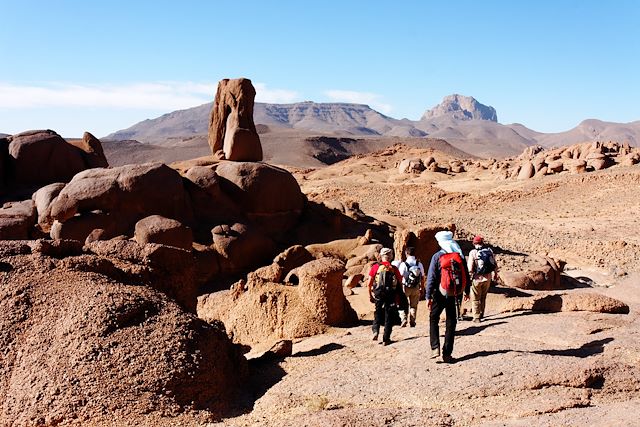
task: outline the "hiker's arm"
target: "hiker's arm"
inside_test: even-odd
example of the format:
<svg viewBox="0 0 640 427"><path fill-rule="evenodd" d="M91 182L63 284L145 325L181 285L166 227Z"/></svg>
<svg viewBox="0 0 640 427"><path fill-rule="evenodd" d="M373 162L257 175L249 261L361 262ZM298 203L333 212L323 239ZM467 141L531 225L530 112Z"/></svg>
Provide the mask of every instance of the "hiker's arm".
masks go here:
<svg viewBox="0 0 640 427"><path fill-rule="evenodd" d="M438 263L437 253L432 258L429 266L427 278L426 298L430 305L435 289L438 285L440 280L439 261Z"/></svg>
<svg viewBox="0 0 640 427"><path fill-rule="evenodd" d="M368 291L370 302L374 302L373 294L372 293L372 289L374 280L374 276L370 276L369 278L368 285Z"/></svg>
<svg viewBox="0 0 640 427"><path fill-rule="evenodd" d="M470 274L473 274L474 268L474 261L475 250L472 250L469 254L468 258L467 267L468 270Z"/></svg>

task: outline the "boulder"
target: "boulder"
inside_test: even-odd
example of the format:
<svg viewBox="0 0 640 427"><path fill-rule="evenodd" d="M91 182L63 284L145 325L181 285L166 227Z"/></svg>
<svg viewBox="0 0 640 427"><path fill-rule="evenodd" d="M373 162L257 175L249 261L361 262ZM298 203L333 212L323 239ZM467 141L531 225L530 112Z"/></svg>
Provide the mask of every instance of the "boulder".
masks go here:
<svg viewBox="0 0 640 427"><path fill-rule="evenodd" d="M561 278L561 274L564 267L564 263L556 261L550 258L542 256L532 256L527 261L528 270L517 272L501 271L500 276L504 284L509 287L524 289L539 290L556 290L562 288Z"/></svg>
<svg viewBox="0 0 640 427"><path fill-rule="evenodd" d="M284 278L290 271L307 263L314 259L313 255L305 248L300 245L294 245L285 250L274 258L273 263L276 264L282 268L282 274Z"/></svg>
<svg viewBox="0 0 640 427"><path fill-rule="evenodd" d="M561 160L553 160L549 162L547 167L549 172L556 173L562 172L564 169L564 162Z"/></svg>
<svg viewBox="0 0 640 427"><path fill-rule="evenodd" d="M524 162L521 167L518 173L517 178L519 180L529 179L529 178L533 177L535 173L535 169L534 165L530 162Z"/></svg>
<svg viewBox="0 0 640 427"><path fill-rule="evenodd" d="M530 297L509 298L503 304L501 312L509 312L529 310L536 312L556 312L579 311L586 311L599 313L620 314L629 314L629 306L623 302L600 294L592 293L572 293L570 294L552 294L538 295Z"/></svg>
<svg viewBox="0 0 640 427"><path fill-rule="evenodd" d="M409 174L416 173L421 173L426 168L423 164L421 159L417 158L410 159L406 159L402 160L399 164L398 169L401 174L405 173Z"/></svg>
<svg viewBox="0 0 640 427"><path fill-rule="evenodd" d="M70 140L68 143L80 149L87 169L94 168L105 168L109 167L108 162L105 155L100 140L88 132L84 132L82 140Z"/></svg>
<svg viewBox="0 0 640 427"><path fill-rule="evenodd" d="M117 231L119 227L118 220L114 215L97 212L90 212L80 215L76 215L63 222L55 220L50 228L50 237L53 239L61 239L74 240L84 242L93 231L98 229L103 231L100 235L102 240L108 239L119 234Z"/></svg>
<svg viewBox="0 0 640 427"><path fill-rule="evenodd" d="M192 222L193 216L188 197L184 189L181 176L174 170L165 165L157 163L130 165L109 169L90 169L77 174L65 187L51 204L51 218L63 224L76 216L81 217L94 213L93 217L89 220L93 225L91 229L83 222L87 233L80 241L84 241L88 234L95 228L109 230L113 227L113 235L123 235L132 236L136 222L148 216L155 214L174 219L188 225ZM104 218L104 225L99 222L100 218Z"/></svg>
<svg viewBox="0 0 640 427"><path fill-rule="evenodd" d="M135 226L135 240L142 245L149 243L156 243L181 248L187 250L191 250L193 243L193 236L190 228L185 226L178 221L158 215L151 215L137 222Z"/></svg>
<svg viewBox="0 0 640 427"><path fill-rule="evenodd" d="M263 264L273 257L276 248L272 239L265 235L257 228L245 224L237 223L230 225L221 224L212 229L213 242L212 247L223 258L224 262L222 265L224 272L237 272Z"/></svg>
<svg viewBox="0 0 640 427"><path fill-rule="evenodd" d="M240 78L242 79L224 79L219 82L209 122L209 130L208 141L214 156L234 161L261 161L263 157L261 143L253 119L254 98L256 93L250 79Z"/></svg>
<svg viewBox="0 0 640 427"><path fill-rule="evenodd" d="M7 202L0 209L0 240L24 240L29 239L32 229L36 223L37 215L35 204L32 199L20 202Z"/></svg>
<svg viewBox="0 0 640 427"><path fill-rule="evenodd" d="M360 273L361 274L356 274L348 277L345 282L344 286L351 289L352 288L360 286L360 284L364 277L364 275Z"/></svg>
<svg viewBox="0 0 640 427"><path fill-rule="evenodd" d="M65 183L52 183L41 188L32 195L32 199L35 203L38 215L38 224L41 230L45 232L49 232L53 221L50 215L50 208L51 202L55 199L65 186Z"/></svg>
<svg viewBox="0 0 640 427"><path fill-rule="evenodd" d="M293 175L283 169L263 163L236 162L222 161L215 170L220 179L220 186L223 192L246 214L249 219L258 225L268 234L277 237L286 233L297 223L305 204L306 199Z"/></svg>
<svg viewBox="0 0 640 427"><path fill-rule="evenodd" d="M216 171L216 166L212 165L197 165L189 168L184 175L186 179L185 182L185 187L190 197L191 203L196 221L204 227L209 226L207 232L209 231L212 225L240 219L244 217L242 210L232 201L228 195L224 193L220 185L221 180Z"/></svg>

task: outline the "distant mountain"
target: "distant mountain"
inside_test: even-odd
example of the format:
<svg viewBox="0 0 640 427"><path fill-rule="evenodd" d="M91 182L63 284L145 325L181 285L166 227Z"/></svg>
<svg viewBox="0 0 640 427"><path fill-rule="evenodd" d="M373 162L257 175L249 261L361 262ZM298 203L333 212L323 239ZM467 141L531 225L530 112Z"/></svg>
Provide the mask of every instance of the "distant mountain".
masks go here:
<svg viewBox="0 0 640 427"><path fill-rule="evenodd" d="M422 138L427 137L445 140L460 150L479 157L506 157L520 154L526 147L536 144L547 146L558 146L599 139L626 141L633 145L640 145L640 121L626 124L604 122L596 120L586 120L577 127L566 132L551 134L542 133L529 129L521 124L504 125L497 122L497 112L493 107L482 104L472 97L455 94L444 98L440 104L426 111L420 120L396 119L385 115L365 105L346 103L326 103L304 102L288 104L275 104L255 103L254 120L260 133L269 135L275 145L280 137L289 143L297 138L296 131L302 139L315 136L348 137L363 137L370 143L377 138ZM212 102L192 108L172 112L153 119L145 120L126 129L115 132L103 138L107 140L133 140L160 146L175 146L184 141L205 141Z"/></svg>
<svg viewBox="0 0 640 427"><path fill-rule="evenodd" d="M493 107L482 104L474 98L457 94L453 94L445 97L442 102L433 108L425 112L422 117L422 120L427 120L433 118L445 116L460 120L485 120L497 122L497 115L496 111Z"/></svg>

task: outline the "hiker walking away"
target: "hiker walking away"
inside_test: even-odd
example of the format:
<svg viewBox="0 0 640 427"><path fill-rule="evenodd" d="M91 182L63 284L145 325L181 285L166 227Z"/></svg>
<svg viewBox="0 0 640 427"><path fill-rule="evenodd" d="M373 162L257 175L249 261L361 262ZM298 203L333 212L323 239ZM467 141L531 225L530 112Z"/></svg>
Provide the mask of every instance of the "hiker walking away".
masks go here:
<svg viewBox="0 0 640 427"><path fill-rule="evenodd" d="M409 311L408 309L410 327L415 327L418 304L421 293L424 292L425 280L425 274L423 265L415 256L415 247L407 247L405 250L406 259L398 265L400 273L403 278L403 290L408 299ZM401 327L407 326L407 314L404 310L400 312L401 322Z"/></svg>
<svg viewBox="0 0 640 427"><path fill-rule="evenodd" d="M453 350L455 333L460 301L463 294L465 301L469 299L470 280L463 254L451 231L441 231L436 233L435 237L441 249L432 256L428 270L426 296L428 306L430 310L430 332L431 358L436 358L440 356L439 320L442 311L446 311L446 327L444 344L442 348L442 358L445 363L453 362L452 354Z"/></svg>
<svg viewBox="0 0 640 427"><path fill-rule="evenodd" d="M380 326L384 324L383 341L383 346L392 343L390 338L392 330L394 318L398 314L393 312L397 309L396 303L402 292L401 287L402 277L396 267L391 264L393 257L391 248L381 248L380 255L381 262L374 264L369 272L369 276L368 289L370 301L375 304L375 310L372 328L373 334L373 340L378 340Z"/></svg>
<svg viewBox="0 0 640 427"><path fill-rule="evenodd" d="M473 322L480 323L484 315L486 299L492 280L498 280L498 269L494 254L490 247L486 246L482 236L476 235L473 239L473 243L474 247L469 254L468 261L468 269L472 277L471 294L471 299L473 314Z"/></svg>

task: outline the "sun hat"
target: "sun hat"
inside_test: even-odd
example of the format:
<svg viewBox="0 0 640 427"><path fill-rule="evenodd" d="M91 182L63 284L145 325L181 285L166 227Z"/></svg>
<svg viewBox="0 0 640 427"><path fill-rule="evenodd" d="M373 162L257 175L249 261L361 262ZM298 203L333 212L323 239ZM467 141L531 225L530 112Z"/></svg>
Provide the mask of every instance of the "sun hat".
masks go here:
<svg viewBox="0 0 640 427"><path fill-rule="evenodd" d="M439 245L445 252L449 253L458 252L463 257L463 253L459 245L453 238L453 232L446 230L435 233L435 237Z"/></svg>

